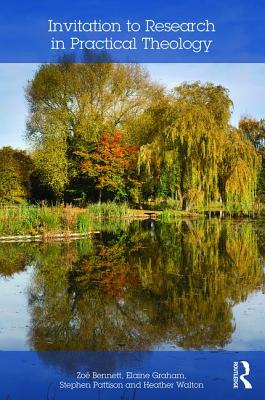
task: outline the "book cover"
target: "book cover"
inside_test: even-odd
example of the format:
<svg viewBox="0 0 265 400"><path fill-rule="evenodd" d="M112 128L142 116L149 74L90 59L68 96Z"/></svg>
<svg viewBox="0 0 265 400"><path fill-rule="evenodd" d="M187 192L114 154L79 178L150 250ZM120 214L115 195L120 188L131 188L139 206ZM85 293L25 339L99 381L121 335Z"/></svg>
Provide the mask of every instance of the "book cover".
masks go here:
<svg viewBox="0 0 265 400"><path fill-rule="evenodd" d="M263 399L265 385L265 320L264 316L265 208L265 8L264 1L156 0L125 2L114 0L46 0L2 3L0 9L0 374L0 398L4 400L222 400Z"/></svg>

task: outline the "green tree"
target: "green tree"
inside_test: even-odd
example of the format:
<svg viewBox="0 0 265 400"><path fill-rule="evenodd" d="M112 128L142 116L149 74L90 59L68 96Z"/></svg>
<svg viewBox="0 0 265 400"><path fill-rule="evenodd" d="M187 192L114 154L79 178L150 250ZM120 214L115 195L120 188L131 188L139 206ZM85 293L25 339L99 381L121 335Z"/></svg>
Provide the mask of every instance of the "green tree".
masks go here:
<svg viewBox="0 0 265 400"><path fill-rule="evenodd" d="M141 147L139 157L139 170L145 171L152 181L158 182L165 171L169 177L173 175L175 184L169 189L182 205L182 209L189 209L202 206L207 207L213 201L221 201L234 206L245 211L252 207L255 193L256 179L259 168L259 159L251 143L229 126L232 104L227 89L209 83L203 84L196 82L191 84L185 83L175 88L165 100L157 103L146 112L151 115L149 128L151 132L149 141ZM238 191L239 196L229 195ZM236 151L230 151L231 147L235 149L236 145Z"/></svg>
<svg viewBox="0 0 265 400"><path fill-rule="evenodd" d="M224 153L219 168L219 190L225 202L227 211L250 211L253 207L255 199L261 160L254 147L248 139L239 130L231 128L224 147Z"/></svg>
<svg viewBox="0 0 265 400"><path fill-rule="evenodd" d="M240 129L246 137L253 145L261 157L262 162L260 172L258 179L257 189L259 197L264 201L265 197L265 119L257 120L251 117L243 117L239 122L239 127Z"/></svg>
<svg viewBox="0 0 265 400"><path fill-rule="evenodd" d="M111 134L117 130L122 130L124 139L128 144L131 140L129 128L132 120L142 113L150 101L151 94L157 87L150 82L149 76L143 68L135 64L115 64L111 63L87 64L64 63L43 65L37 71L34 78L29 84L27 90L27 98L30 110L27 127L28 138L35 152L36 165L40 169L43 181L50 186L59 198L67 185L78 179L79 167L76 157L76 151L92 142L97 142L104 131Z"/></svg>
<svg viewBox="0 0 265 400"><path fill-rule="evenodd" d="M10 147L3 147L0 151L0 203L20 203L30 198L31 184L31 174L33 170L33 163L31 157L24 151L20 150L16 150Z"/></svg>

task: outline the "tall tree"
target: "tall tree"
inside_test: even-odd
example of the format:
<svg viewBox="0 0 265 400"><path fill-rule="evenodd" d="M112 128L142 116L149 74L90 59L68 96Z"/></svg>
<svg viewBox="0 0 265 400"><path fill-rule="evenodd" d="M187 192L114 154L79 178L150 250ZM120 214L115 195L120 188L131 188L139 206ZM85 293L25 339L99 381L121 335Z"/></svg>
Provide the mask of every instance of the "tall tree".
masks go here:
<svg viewBox="0 0 265 400"><path fill-rule="evenodd" d="M229 211L248 211L252 209L255 201L256 191L261 162L261 159L251 142L243 135L241 131L234 128L230 128L224 148L224 153L219 168L219 182L218 187L226 206Z"/></svg>
<svg viewBox="0 0 265 400"><path fill-rule="evenodd" d="M241 202L239 197L236 198L244 209L249 208L253 201L256 183L256 178L259 166L259 159L251 144L237 134L229 126L232 104L228 91L220 85L216 86L210 83L203 84L196 82L191 84L185 83L175 88L165 101L157 104L148 111L152 116L154 123L149 125L152 132L151 141L141 147L139 159L139 169L145 168L147 175L160 180L164 169L168 175L174 175L175 184L173 188L175 197L180 201L183 210L201 206L207 206L210 202L220 200L228 202L231 196L227 196L228 192L235 193L240 185L239 195L250 201ZM241 151L237 154L230 152L230 170L225 177L224 174L223 163L227 163L228 151L236 138ZM246 171L235 179L236 170L239 171L244 166ZM250 179L254 183L249 185ZM234 174L234 179L229 175Z"/></svg>
<svg viewBox="0 0 265 400"><path fill-rule="evenodd" d="M76 163L75 153L77 149L99 139L102 132L112 133L118 129L123 131L125 141L130 141L128 134L131 121L145 109L150 100L151 93L157 88L151 83L145 70L137 64L114 64L110 63L86 64L64 63L60 64L41 65L34 78L29 84L27 90L27 95L30 111L27 127L28 138L36 152L36 163L42 171L43 178L55 192L62 193L68 182L79 173Z"/></svg>
<svg viewBox="0 0 265 400"><path fill-rule="evenodd" d="M239 127L245 136L253 145L257 151L261 158L262 162L260 172L258 179L257 189L259 197L264 201L265 197L265 119L257 120L251 117L243 117L239 122Z"/></svg>

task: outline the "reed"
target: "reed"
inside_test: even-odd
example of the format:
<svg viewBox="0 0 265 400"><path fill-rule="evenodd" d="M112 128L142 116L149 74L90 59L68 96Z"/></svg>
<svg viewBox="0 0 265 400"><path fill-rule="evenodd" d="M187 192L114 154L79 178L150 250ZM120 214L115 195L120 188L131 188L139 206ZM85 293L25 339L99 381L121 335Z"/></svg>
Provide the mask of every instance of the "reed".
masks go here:
<svg viewBox="0 0 265 400"><path fill-rule="evenodd" d="M82 209L76 207L59 205L51 207L45 205L37 206L13 206L15 207L6 206L0 207L0 235L21 235L30 234L30 235L47 233L74 232L86 232L93 229L100 221L109 220L119 220L126 217L129 212L128 204L105 203L100 205L96 204L92 204L87 207Z"/></svg>

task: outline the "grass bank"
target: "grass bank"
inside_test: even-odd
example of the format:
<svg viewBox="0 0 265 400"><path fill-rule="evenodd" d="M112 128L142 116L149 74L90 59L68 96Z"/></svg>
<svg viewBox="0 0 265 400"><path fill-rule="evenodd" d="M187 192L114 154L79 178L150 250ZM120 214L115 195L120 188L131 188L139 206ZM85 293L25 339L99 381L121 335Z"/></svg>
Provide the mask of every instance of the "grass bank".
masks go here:
<svg viewBox="0 0 265 400"><path fill-rule="evenodd" d="M61 205L51 207L45 206L4 206L0 207L0 237L15 235L45 235L48 237L63 234L85 234L89 232L100 231L107 223L115 228L116 225L127 224L130 220L141 219L160 219L164 222L169 222L180 218L191 217L205 216L205 211L198 212L182 211L170 208L161 210L147 209L136 210L130 209L127 203L120 204L113 202L97 204L92 204L85 208L81 208Z"/></svg>
<svg viewBox="0 0 265 400"><path fill-rule="evenodd" d="M57 206L52 207L44 206L28 206L0 207L0 236L7 235L27 235L48 234L76 232L83 233L93 230L100 225L100 221L105 220L120 220L129 217L129 209L127 204L106 203L101 205L92 204L85 208Z"/></svg>

